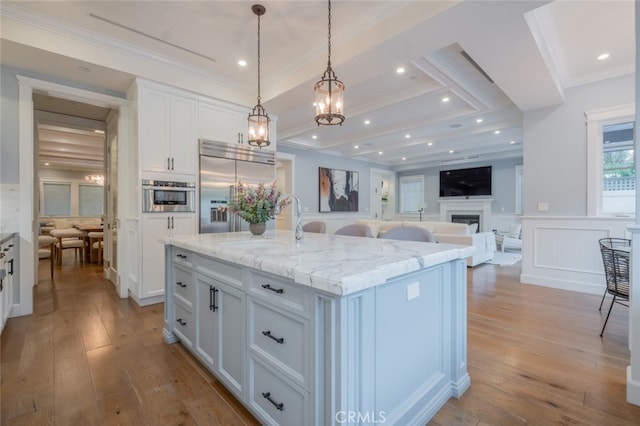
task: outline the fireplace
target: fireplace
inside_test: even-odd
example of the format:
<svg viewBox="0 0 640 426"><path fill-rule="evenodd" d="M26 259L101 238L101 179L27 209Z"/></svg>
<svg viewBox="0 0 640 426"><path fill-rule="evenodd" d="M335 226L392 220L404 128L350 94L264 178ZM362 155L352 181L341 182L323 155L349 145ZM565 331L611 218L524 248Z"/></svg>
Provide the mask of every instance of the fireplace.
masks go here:
<svg viewBox="0 0 640 426"><path fill-rule="evenodd" d="M443 198L438 201L440 205L440 221L454 222L453 216L463 217L459 220L463 223L478 223L478 232L484 232L491 229L491 207L492 199L454 199ZM474 220L471 222L467 222L472 216Z"/></svg>
<svg viewBox="0 0 640 426"><path fill-rule="evenodd" d="M452 214L451 217L451 222L454 223L462 223L470 225L473 224L478 224L478 228L479 230L480 222L480 215L478 214Z"/></svg>

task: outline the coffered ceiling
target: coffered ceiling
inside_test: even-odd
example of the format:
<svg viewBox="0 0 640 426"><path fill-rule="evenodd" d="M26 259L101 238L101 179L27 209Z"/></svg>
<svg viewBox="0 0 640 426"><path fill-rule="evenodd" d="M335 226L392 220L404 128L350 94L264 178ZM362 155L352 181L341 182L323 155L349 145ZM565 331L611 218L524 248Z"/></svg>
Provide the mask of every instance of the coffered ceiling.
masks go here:
<svg viewBox="0 0 640 426"><path fill-rule="evenodd" d="M268 11L261 19L261 100L270 115L278 118L277 144L326 153L390 166L398 170L522 156L522 112L562 103L566 88L634 72L634 1L332 1L332 66L345 85L346 122L341 126L317 127L313 119L313 86L327 66L327 2L314 0L284 1L262 2ZM1 63L123 94L137 75L251 107L257 102L257 20L247 1L37 1L1 2ZM598 54L609 53L608 60L597 60ZM237 66L240 59L248 61L246 68Z"/></svg>

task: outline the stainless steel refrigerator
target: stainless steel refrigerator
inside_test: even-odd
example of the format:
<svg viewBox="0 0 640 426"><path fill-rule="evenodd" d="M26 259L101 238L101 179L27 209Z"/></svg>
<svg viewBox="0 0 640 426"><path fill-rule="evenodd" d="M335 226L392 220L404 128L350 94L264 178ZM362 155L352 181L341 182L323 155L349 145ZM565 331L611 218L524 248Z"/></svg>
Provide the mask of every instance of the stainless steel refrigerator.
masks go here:
<svg viewBox="0 0 640 426"><path fill-rule="evenodd" d="M247 230L249 225L238 216L228 211L227 207L234 194L234 188L238 181L248 184L269 183L274 181L276 173L274 152L252 148L242 145L235 145L200 139L199 144L200 161L199 178L199 233L233 232ZM273 229L276 221L272 220L267 223L267 229Z"/></svg>

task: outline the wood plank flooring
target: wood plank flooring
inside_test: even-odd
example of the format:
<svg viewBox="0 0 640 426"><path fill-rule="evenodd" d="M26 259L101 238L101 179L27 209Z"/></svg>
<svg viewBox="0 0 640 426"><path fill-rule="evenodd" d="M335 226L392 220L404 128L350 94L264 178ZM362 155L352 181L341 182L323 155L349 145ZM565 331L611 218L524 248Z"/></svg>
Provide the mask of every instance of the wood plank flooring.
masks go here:
<svg viewBox="0 0 640 426"><path fill-rule="evenodd" d="M64 258L62 267L56 267L54 281L49 280L48 264L42 261L39 272L40 282L34 289L34 315L10 319L2 335L1 353L0 425L259 425L243 406L179 344L167 345L161 339L163 304L139 308L133 301L118 299L111 283L103 279L99 266L75 263L72 252ZM482 265L468 271L468 359L471 387L460 399L450 399L429 425L512 425L529 424L640 425L640 408L626 403L626 367L629 361L627 342L628 308L615 305L603 339L598 336L604 317L597 309L601 297L526 285L518 283L519 266Z"/></svg>

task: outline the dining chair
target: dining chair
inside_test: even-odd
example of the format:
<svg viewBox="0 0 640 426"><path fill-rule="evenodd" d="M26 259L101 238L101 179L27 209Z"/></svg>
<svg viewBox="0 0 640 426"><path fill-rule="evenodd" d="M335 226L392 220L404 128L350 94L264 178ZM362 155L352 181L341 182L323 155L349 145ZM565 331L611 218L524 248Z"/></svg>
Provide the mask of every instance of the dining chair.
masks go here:
<svg viewBox="0 0 640 426"><path fill-rule="evenodd" d="M606 287L599 309L600 312L606 295L611 294L613 298L603 326L600 335L602 337L614 304L617 303L629 307L624 302L629 300L630 268L630 258L631 240L619 238L604 238L599 240L600 249L604 268L606 283Z"/></svg>
<svg viewBox="0 0 640 426"><path fill-rule="evenodd" d="M342 227L335 231L335 235L355 236L362 237L372 237L372 233L368 225L362 224L351 224Z"/></svg>
<svg viewBox="0 0 640 426"><path fill-rule="evenodd" d="M50 260L50 273L52 280L54 275L54 266L55 256L54 249L56 242L57 244L58 239L54 237L46 235L39 235L38 238L39 249L38 250L38 256L39 260L48 259Z"/></svg>
<svg viewBox="0 0 640 426"><path fill-rule="evenodd" d="M307 223L302 226L302 230L305 232L314 233L322 233L322 234L326 233L326 225L324 221L312 221Z"/></svg>
<svg viewBox="0 0 640 426"><path fill-rule="evenodd" d="M89 262L92 263L97 260L99 264L103 264L103 244L104 232L88 232L89 246Z"/></svg>
<svg viewBox="0 0 640 426"><path fill-rule="evenodd" d="M74 249L77 257L79 253L81 263L83 260L84 252L86 245L85 239L86 233L82 231L72 228L66 229L58 229L52 230L50 234L59 240L56 244L56 257L58 265L62 266L62 252L66 249Z"/></svg>
<svg viewBox="0 0 640 426"><path fill-rule="evenodd" d="M418 226L399 226L390 229L379 238L385 239L404 240L409 241L432 242L434 243L437 242L435 238L432 233L428 230Z"/></svg>

